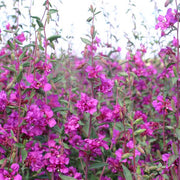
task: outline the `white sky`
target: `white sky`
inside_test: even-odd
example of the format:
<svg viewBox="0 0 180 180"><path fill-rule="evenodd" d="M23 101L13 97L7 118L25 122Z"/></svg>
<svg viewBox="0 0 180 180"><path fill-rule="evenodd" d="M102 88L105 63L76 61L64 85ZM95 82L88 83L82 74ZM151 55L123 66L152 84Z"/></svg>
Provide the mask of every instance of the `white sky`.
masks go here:
<svg viewBox="0 0 180 180"><path fill-rule="evenodd" d="M48 32L48 36L53 35L50 29L54 28L59 30L62 29L62 35L65 39L66 36L72 36L75 38L71 40L73 52L79 56L85 45L81 42L80 37L87 37L84 35L89 33L90 25L86 21L91 14L88 10L91 4L98 9L97 10L102 12L96 16L95 26L98 33L98 37L104 42L113 43L116 47L120 46L122 49L122 56L124 56L126 52L126 43L127 41L124 36L124 31L128 34L131 39L132 35L131 31L133 27L132 20L130 13L126 13L129 7L129 0L61 0L62 4L59 0L50 0L53 7L58 9L60 16L59 21L57 26L53 23L47 26ZM146 37L156 34L155 27L154 2L150 2L150 0L130 0L137 6L132 7L134 12L136 16L137 30L142 32ZM42 6L45 0L34 0L34 6L32 6L31 13L34 16L42 17L44 10L44 6ZM33 0L20 0L18 1L23 2L23 6L20 6L25 17L28 17L28 9L23 10L22 8L25 6L29 6ZM114 44L114 41L109 38L110 33L115 35L119 39L118 44ZM164 8L164 0L157 0L157 5L160 9ZM59 40L62 47L67 50L68 46L63 40ZM143 20L149 29L146 30L140 25ZM109 13L109 16L106 20L102 13ZM12 8L12 4L7 2L5 2L8 6L8 8ZM107 24L107 20L110 21L114 28ZM164 9L164 12L160 12L163 16L167 10ZM8 13L3 15L5 16L12 11L8 11ZM149 37L146 42L150 41ZM53 16L55 19L56 15Z"/></svg>

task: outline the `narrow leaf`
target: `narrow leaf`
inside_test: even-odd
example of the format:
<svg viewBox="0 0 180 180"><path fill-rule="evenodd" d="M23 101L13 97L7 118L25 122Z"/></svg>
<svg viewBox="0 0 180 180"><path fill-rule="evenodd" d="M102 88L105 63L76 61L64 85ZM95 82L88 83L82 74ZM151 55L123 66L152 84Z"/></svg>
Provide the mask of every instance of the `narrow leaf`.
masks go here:
<svg viewBox="0 0 180 180"><path fill-rule="evenodd" d="M20 143L15 143L15 146L19 148L24 148L24 145Z"/></svg>
<svg viewBox="0 0 180 180"><path fill-rule="evenodd" d="M91 45L91 43L88 39L84 38L81 38L82 42L84 42L86 44Z"/></svg>
<svg viewBox="0 0 180 180"><path fill-rule="evenodd" d="M24 149L21 150L22 161L26 160L27 156L27 151Z"/></svg>
<svg viewBox="0 0 180 180"><path fill-rule="evenodd" d="M60 174L59 177L63 180L77 180L75 178L63 175Z"/></svg>
<svg viewBox="0 0 180 180"><path fill-rule="evenodd" d="M99 163L94 163L87 168L89 169L94 169L101 168L108 165L108 163L101 162Z"/></svg>
<svg viewBox="0 0 180 180"><path fill-rule="evenodd" d="M132 175L128 168L123 165L122 164L123 169L123 173L124 175L126 180L133 180Z"/></svg>
<svg viewBox="0 0 180 180"><path fill-rule="evenodd" d="M61 36L59 35L52 35L54 36L50 36L50 37L46 39L52 42L53 41L59 39L57 38L61 38Z"/></svg>
<svg viewBox="0 0 180 180"><path fill-rule="evenodd" d="M139 129L135 131L134 134L135 135L141 134L142 133L146 131L146 129Z"/></svg>

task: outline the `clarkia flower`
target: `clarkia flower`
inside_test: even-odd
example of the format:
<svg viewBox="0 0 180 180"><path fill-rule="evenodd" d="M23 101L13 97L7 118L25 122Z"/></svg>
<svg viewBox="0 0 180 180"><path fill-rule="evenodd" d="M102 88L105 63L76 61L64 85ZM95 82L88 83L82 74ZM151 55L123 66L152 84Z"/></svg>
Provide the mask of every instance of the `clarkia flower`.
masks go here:
<svg viewBox="0 0 180 180"><path fill-rule="evenodd" d="M96 112L97 110L97 108L98 100L95 99L88 96L84 93L81 93L81 100L78 101L76 105L76 106L82 113L85 112L92 114Z"/></svg>
<svg viewBox="0 0 180 180"><path fill-rule="evenodd" d="M103 70L102 66L98 65L94 66L96 67L88 66L87 65L86 72L88 72L88 78L97 78L100 76L97 74Z"/></svg>

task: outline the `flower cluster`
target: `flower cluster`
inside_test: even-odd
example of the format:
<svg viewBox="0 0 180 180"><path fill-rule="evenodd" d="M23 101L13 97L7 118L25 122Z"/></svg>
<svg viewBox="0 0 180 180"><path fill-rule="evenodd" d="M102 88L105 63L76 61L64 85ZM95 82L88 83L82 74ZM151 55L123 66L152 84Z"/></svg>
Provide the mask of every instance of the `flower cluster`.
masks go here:
<svg viewBox="0 0 180 180"><path fill-rule="evenodd" d="M78 101L76 105L76 106L82 113L84 112L92 114L96 112L97 110L97 108L98 100L90 97L85 94L86 93L81 93L81 100Z"/></svg>

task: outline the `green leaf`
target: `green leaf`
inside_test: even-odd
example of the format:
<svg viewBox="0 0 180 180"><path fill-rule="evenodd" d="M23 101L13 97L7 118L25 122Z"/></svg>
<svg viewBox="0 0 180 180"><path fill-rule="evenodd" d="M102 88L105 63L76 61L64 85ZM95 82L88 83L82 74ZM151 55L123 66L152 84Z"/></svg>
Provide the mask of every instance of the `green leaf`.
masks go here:
<svg viewBox="0 0 180 180"><path fill-rule="evenodd" d="M58 10L56 9L50 9L49 12L50 15L58 12Z"/></svg>
<svg viewBox="0 0 180 180"><path fill-rule="evenodd" d="M108 165L108 163L101 162L99 163L94 163L87 168L89 169L94 169L101 168Z"/></svg>
<svg viewBox="0 0 180 180"><path fill-rule="evenodd" d="M55 107L57 108L53 108L53 112L55 113L58 112L70 110L68 108L64 107Z"/></svg>
<svg viewBox="0 0 180 180"><path fill-rule="evenodd" d="M175 66L173 66L173 70L175 77L179 78L178 77L177 70Z"/></svg>
<svg viewBox="0 0 180 180"><path fill-rule="evenodd" d="M91 22L93 18L94 17L89 17L87 20L87 22Z"/></svg>
<svg viewBox="0 0 180 180"><path fill-rule="evenodd" d="M24 148L24 145L20 143L15 143L15 146L19 148Z"/></svg>
<svg viewBox="0 0 180 180"><path fill-rule="evenodd" d="M27 151L24 149L21 150L22 161L24 161L27 157Z"/></svg>
<svg viewBox="0 0 180 180"><path fill-rule="evenodd" d="M27 51L27 50L26 48L20 56L19 57L20 62L24 57Z"/></svg>
<svg viewBox="0 0 180 180"><path fill-rule="evenodd" d="M168 160L168 167L170 167L170 165L174 163L174 162L178 157L179 156L171 155Z"/></svg>
<svg viewBox="0 0 180 180"><path fill-rule="evenodd" d="M0 55L0 59L2 59L7 56L9 55L6 54L1 56Z"/></svg>
<svg viewBox="0 0 180 180"><path fill-rule="evenodd" d="M20 82L23 76L23 72L21 70L17 77L17 82Z"/></svg>
<svg viewBox="0 0 180 180"><path fill-rule="evenodd" d="M88 39L84 38L81 38L82 42L84 42L86 44L91 45L91 43Z"/></svg>
<svg viewBox="0 0 180 180"><path fill-rule="evenodd" d="M43 24L40 19L36 19L36 21L39 26L39 27L43 27Z"/></svg>
<svg viewBox="0 0 180 180"><path fill-rule="evenodd" d="M2 67L4 68L11 71L16 73L17 72L14 66L9 66L11 67L5 66Z"/></svg>
<svg viewBox="0 0 180 180"><path fill-rule="evenodd" d="M77 180L75 178L63 175L60 174L59 177L63 180Z"/></svg>
<svg viewBox="0 0 180 180"><path fill-rule="evenodd" d="M136 119L133 123L134 124L141 124L142 120L142 118L140 118Z"/></svg>
<svg viewBox="0 0 180 180"><path fill-rule="evenodd" d="M30 66L30 62L26 61L28 62L23 63L23 65L21 66L25 67L29 67Z"/></svg>
<svg viewBox="0 0 180 180"><path fill-rule="evenodd" d="M61 134L62 130L58 127L60 126L55 125L52 129L58 133Z"/></svg>
<svg viewBox="0 0 180 180"><path fill-rule="evenodd" d="M100 11L99 11L95 13L94 16L102 12Z"/></svg>
<svg viewBox="0 0 180 180"><path fill-rule="evenodd" d="M50 36L50 37L46 39L49 40L51 42L58 39L58 38L62 38L61 37L60 35L52 35L54 36Z"/></svg>
<svg viewBox="0 0 180 180"><path fill-rule="evenodd" d="M127 76L129 75L125 72L121 72L117 74L120 76L128 77Z"/></svg>
<svg viewBox="0 0 180 180"><path fill-rule="evenodd" d="M176 134L179 141L180 139L180 128L176 128Z"/></svg>
<svg viewBox="0 0 180 180"><path fill-rule="evenodd" d="M33 18L37 20L40 20L40 18L36 16L31 16L31 18Z"/></svg>
<svg viewBox="0 0 180 180"><path fill-rule="evenodd" d="M174 63L170 63L166 66L167 70L170 66L176 64Z"/></svg>
<svg viewBox="0 0 180 180"><path fill-rule="evenodd" d="M139 129L135 131L134 134L135 135L141 134L142 133L146 131L146 129Z"/></svg>
<svg viewBox="0 0 180 180"><path fill-rule="evenodd" d="M126 153L122 155L122 159L126 159L134 155L131 153Z"/></svg>
<svg viewBox="0 0 180 180"><path fill-rule="evenodd" d="M172 81L173 86L176 82L177 84L178 77L173 77L172 78L171 77Z"/></svg>
<svg viewBox="0 0 180 180"><path fill-rule="evenodd" d="M13 43L9 40L7 42L11 49L14 49L15 47Z"/></svg>
<svg viewBox="0 0 180 180"><path fill-rule="evenodd" d="M171 173L173 177L171 178L174 180L178 180L177 174L175 170L174 171L174 167L173 167L169 170L171 170Z"/></svg>
<svg viewBox="0 0 180 180"><path fill-rule="evenodd" d="M133 180L132 175L128 168L123 165L122 164L123 169L123 173L124 175L126 180Z"/></svg>
<svg viewBox="0 0 180 180"><path fill-rule="evenodd" d="M14 137L15 137L13 130L11 130L11 136Z"/></svg>
<svg viewBox="0 0 180 180"><path fill-rule="evenodd" d="M131 72L129 73L137 79L139 79L137 75L133 72Z"/></svg>
<svg viewBox="0 0 180 180"><path fill-rule="evenodd" d="M5 157L4 159L0 159L0 164L3 164L6 159Z"/></svg>
<svg viewBox="0 0 180 180"><path fill-rule="evenodd" d="M18 44L22 45L22 41L21 43L18 39L15 39L15 42Z"/></svg>
<svg viewBox="0 0 180 180"><path fill-rule="evenodd" d="M176 155L174 156L178 156L178 150L177 145L173 142L172 146L174 154Z"/></svg>
<svg viewBox="0 0 180 180"><path fill-rule="evenodd" d="M69 145L63 142L63 145L65 149L70 149L70 147L68 146Z"/></svg>

